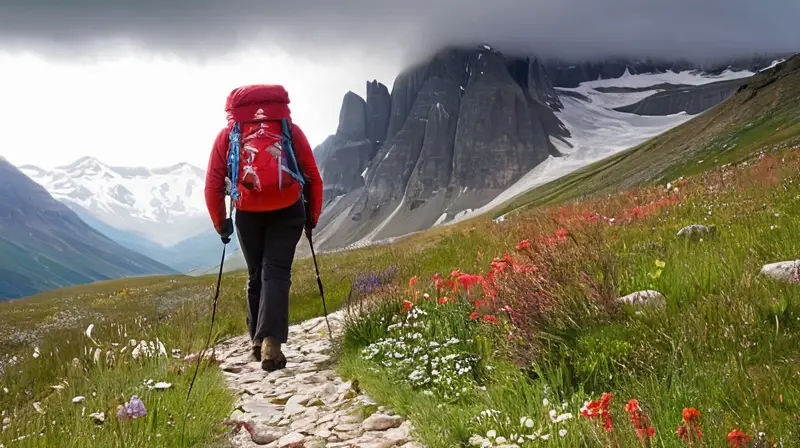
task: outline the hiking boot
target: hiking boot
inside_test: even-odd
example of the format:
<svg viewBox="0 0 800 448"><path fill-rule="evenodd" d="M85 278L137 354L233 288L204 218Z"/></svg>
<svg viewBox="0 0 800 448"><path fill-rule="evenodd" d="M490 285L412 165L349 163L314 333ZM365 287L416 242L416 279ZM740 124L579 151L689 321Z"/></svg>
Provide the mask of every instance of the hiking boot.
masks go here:
<svg viewBox="0 0 800 448"><path fill-rule="evenodd" d="M258 340L253 342L250 356L248 358L248 362L262 362L262 341Z"/></svg>
<svg viewBox="0 0 800 448"><path fill-rule="evenodd" d="M262 369L269 372L285 368L287 361L285 356L281 350L281 343L272 337L268 337L265 342L262 356L263 360L261 361Z"/></svg>

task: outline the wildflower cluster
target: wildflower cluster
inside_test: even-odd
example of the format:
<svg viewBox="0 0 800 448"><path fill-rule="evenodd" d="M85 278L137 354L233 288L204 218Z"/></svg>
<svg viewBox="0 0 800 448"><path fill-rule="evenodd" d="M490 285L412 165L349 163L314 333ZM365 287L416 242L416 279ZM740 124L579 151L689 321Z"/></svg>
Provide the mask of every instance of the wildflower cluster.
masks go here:
<svg viewBox="0 0 800 448"><path fill-rule="evenodd" d="M687 445L688 446L692 446L704 437L700 427L700 412L694 408L685 408L682 413L682 421L676 431L676 432Z"/></svg>
<svg viewBox="0 0 800 448"><path fill-rule="evenodd" d="M561 404L561 409L551 409L545 413L546 408L550 405L549 400L543 399L543 417L536 420L528 416L524 415L519 418L517 423L497 410L491 409L484 410L475 419L481 429L489 428L484 435L474 434L468 441L469 446L477 448L486 448L502 446L509 446L528 447L537 446L540 442L549 440L556 435L560 438L566 437L569 432L567 425L573 418L573 414L567 411L569 406L566 402Z"/></svg>
<svg viewBox="0 0 800 448"><path fill-rule="evenodd" d="M477 387L476 379L479 357L472 354L471 341L463 341L455 337L443 338L432 337L432 323L427 312L420 307L411 305L403 308L405 312L394 316L392 322L387 329L388 336L362 349L362 359L375 362L395 375L402 381L427 394L435 394L447 400L459 399L467 392Z"/></svg>
<svg viewBox="0 0 800 448"><path fill-rule="evenodd" d="M605 431L609 431L613 430L613 424L610 409L611 402L614 396L609 393L604 393L599 401L594 401L586 402L581 409L581 415L590 419L600 419L601 422Z"/></svg>
<svg viewBox="0 0 800 448"><path fill-rule="evenodd" d="M370 294L391 283L394 279L399 271L398 266L392 266L381 272L375 273L365 273L358 275L352 283L351 287L354 293L365 294Z"/></svg>

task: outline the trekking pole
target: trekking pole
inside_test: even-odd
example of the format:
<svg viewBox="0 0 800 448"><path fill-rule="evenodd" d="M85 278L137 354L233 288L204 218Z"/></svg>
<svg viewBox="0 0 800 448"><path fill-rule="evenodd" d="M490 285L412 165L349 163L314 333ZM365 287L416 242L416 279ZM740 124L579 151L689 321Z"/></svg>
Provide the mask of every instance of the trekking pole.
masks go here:
<svg viewBox="0 0 800 448"><path fill-rule="evenodd" d="M222 252L215 293L213 301L211 318L209 330L205 344L197 359L195 370L186 395L186 408L183 417L183 421L181 433L181 442L180 446L184 446L184 442L186 422L188 418L188 412L191 394L198 374L201 362L209 348L213 331L220 292L222 278L227 245L227 243L224 243Z"/></svg>
<svg viewBox="0 0 800 448"><path fill-rule="evenodd" d="M310 248L315 268L316 278L321 297L323 308L324 315L326 323L329 333L329 337L333 343L333 336L330 324L328 318L328 316L324 293L323 285L321 280L319 267L315 253L315 250L313 245L312 234L310 227L306 227L305 232Z"/></svg>

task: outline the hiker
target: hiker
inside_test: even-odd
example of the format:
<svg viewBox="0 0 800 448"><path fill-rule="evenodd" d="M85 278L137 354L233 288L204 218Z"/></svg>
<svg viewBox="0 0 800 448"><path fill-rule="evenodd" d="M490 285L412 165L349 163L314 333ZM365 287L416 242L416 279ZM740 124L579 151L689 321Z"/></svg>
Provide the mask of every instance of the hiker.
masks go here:
<svg viewBox="0 0 800 448"><path fill-rule="evenodd" d="M251 362L261 362L263 370L270 371L285 368L286 360L280 345L287 342L289 294L291 283L291 269L296 247L304 229L309 232L317 225L322 205L322 181L309 143L301 128L291 122L288 92L280 85L250 85L234 89L226 100L227 125L217 136L212 149L206 174L205 197L209 213L216 230L226 245L234 231L233 219L226 217L226 195L230 195L235 211L235 226L240 248L246 261L249 277L247 285L248 316L247 322L252 344Z"/></svg>

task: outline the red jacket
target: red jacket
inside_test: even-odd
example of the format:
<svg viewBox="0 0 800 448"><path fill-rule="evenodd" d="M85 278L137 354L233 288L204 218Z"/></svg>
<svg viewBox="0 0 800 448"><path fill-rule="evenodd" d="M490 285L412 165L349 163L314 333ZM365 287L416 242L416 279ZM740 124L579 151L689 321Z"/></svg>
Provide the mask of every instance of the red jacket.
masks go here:
<svg viewBox="0 0 800 448"><path fill-rule="evenodd" d="M288 94L282 86L274 85L252 85L234 89L228 97L226 103L228 125L220 131L214 142L208 163L205 186L205 199L211 219L218 232L222 229L226 216L225 193L227 170L227 159L229 146L228 135L235 122L252 121L256 114L275 132L280 133L281 125L279 120L285 118L290 119L289 100ZM312 225L316 225L322 209L322 181L309 142L299 126L292 124L292 143L298 165L306 180L305 193L309 203ZM288 207L295 203L300 195L300 184L293 184L291 188L286 188L275 194L252 195L246 190L241 190L241 198L236 208L243 211L271 211Z"/></svg>

